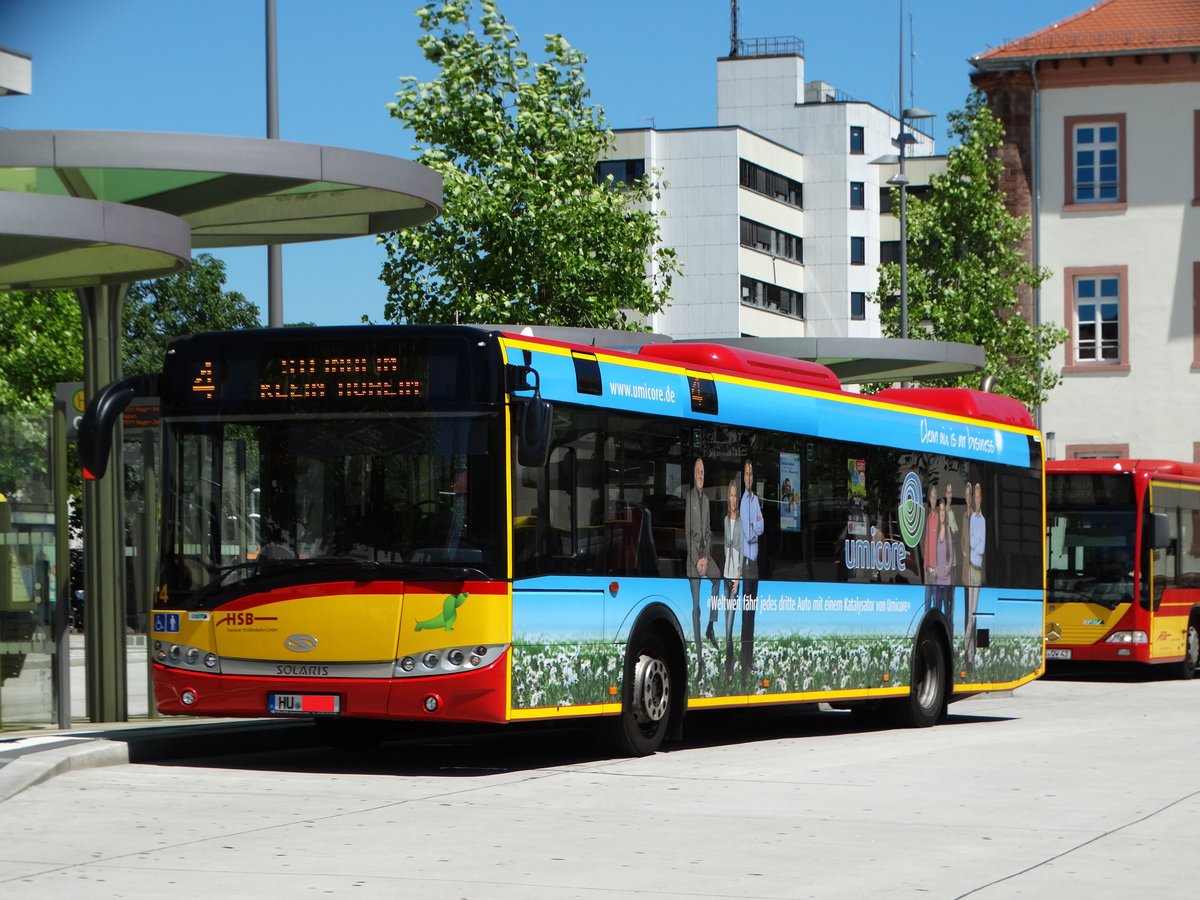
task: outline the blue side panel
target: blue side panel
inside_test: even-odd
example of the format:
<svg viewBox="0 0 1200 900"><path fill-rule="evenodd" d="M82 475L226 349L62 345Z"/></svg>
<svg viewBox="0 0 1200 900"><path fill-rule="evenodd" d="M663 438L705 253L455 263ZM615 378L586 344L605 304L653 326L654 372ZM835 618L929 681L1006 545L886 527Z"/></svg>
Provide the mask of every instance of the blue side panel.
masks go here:
<svg viewBox="0 0 1200 900"><path fill-rule="evenodd" d="M871 444L1025 467L1031 464L1029 441L1019 432L947 419L933 412L909 411L873 405L869 402L751 386L718 379L719 416L692 412L688 380L682 373L601 360L601 396L577 393L574 363L568 354L533 351L531 364L540 374L542 395L548 400L645 414L662 415L748 427L768 428L838 440L861 441L868 435ZM521 362L521 351L509 349L509 362Z"/></svg>

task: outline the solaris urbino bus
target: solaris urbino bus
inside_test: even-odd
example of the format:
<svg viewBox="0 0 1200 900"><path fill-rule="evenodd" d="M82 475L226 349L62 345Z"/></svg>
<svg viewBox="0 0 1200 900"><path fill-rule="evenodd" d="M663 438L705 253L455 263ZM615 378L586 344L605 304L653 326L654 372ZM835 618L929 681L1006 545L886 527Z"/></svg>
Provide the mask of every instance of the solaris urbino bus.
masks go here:
<svg viewBox="0 0 1200 900"><path fill-rule="evenodd" d="M1200 464L1156 459L1059 459L1046 463L1048 538L1047 659L1091 663L1141 663L1161 666L1184 678L1192 678L1200 665Z"/></svg>
<svg viewBox="0 0 1200 900"><path fill-rule="evenodd" d="M312 716L336 738L373 721L420 720L503 723L571 717L595 717L624 753L646 754L680 731L685 712L703 708L826 702L929 726L941 717L949 699L1021 685L1043 672L1043 446L1024 407L1007 397L959 389L890 389L870 398L844 391L827 367L710 344L646 343L646 336L600 333L578 343L514 329L455 326L366 326L202 334L171 343L160 376L124 379L101 392L84 416L81 461L95 475L102 474L120 406L135 394L160 396L163 447L161 564L153 617L153 690L160 712L215 716ZM742 579L724 579L726 521L734 504L743 515ZM706 550L705 578L689 580Z"/></svg>

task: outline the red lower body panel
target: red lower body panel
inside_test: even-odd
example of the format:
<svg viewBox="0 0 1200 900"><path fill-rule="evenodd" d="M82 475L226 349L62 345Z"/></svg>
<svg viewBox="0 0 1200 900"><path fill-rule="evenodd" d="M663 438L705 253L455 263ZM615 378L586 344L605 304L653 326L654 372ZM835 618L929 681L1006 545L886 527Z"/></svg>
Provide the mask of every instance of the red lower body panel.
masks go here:
<svg viewBox="0 0 1200 900"><path fill-rule="evenodd" d="M506 723L506 659L503 655L488 666L466 672L436 676L387 679L281 678L217 675L153 664L153 681L156 705L160 713L202 716L260 717L269 715L270 694L338 696L339 716L374 719ZM197 700L189 706L180 699L185 691L191 691ZM433 695L438 701L435 712L427 711L426 700Z"/></svg>

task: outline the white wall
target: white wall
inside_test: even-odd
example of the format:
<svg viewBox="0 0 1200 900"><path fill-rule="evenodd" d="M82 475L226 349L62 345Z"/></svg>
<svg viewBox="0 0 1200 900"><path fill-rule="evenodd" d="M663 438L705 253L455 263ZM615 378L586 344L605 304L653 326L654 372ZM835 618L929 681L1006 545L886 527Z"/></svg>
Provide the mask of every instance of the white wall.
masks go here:
<svg viewBox="0 0 1200 900"><path fill-rule="evenodd" d="M1043 409L1043 430L1055 432L1058 454L1063 457L1067 444L1129 444L1131 455L1192 460L1194 441L1200 441L1200 373L1193 372L1193 262L1200 259L1200 215L1192 203L1195 190L1195 148L1193 110L1200 109L1200 84L1151 85L1046 90L1042 93L1041 154L1042 187L1039 220L1041 263L1055 273L1040 289L1041 319L1071 327L1064 310L1066 267L1128 266L1129 370L1066 375ZM1126 115L1126 209L1122 211L1064 212L1064 117L1115 113ZM1063 347L1051 359L1059 372L1066 361Z"/></svg>

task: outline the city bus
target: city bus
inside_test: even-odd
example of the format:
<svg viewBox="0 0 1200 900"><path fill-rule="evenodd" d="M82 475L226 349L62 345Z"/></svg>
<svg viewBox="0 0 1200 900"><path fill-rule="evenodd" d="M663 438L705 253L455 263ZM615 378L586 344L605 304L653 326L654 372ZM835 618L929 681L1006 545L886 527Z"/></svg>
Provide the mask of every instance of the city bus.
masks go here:
<svg viewBox="0 0 1200 900"><path fill-rule="evenodd" d="M1103 459L1050 460L1046 465L1048 544L1046 659L1091 663L1140 663L1167 666L1181 678L1193 678L1200 660L1200 464L1152 459Z"/></svg>
<svg viewBox="0 0 1200 900"><path fill-rule="evenodd" d="M152 617L153 691L160 713L212 716L308 716L334 740L354 742L395 721L514 722L591 719L621 753L647 755L681 731L685 714L710 708L822 703L919 727L937 722L951 699L1023 685L1044 671L1043 444L1024 406L1010 398L966 389L891 388L869 397L845 390L826 366L708 343L682 343L626 332L478 326L356 326L272 329L183 337L170 344L161 374L118 380L91 401L81 426L80 455L86 476L102 476L122 404L134 395L160 397L163 454L161 556ZM732 505L747 527L724 539Z"/></svg>

